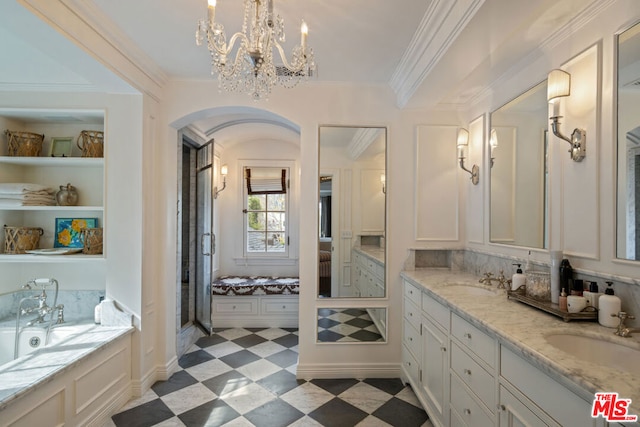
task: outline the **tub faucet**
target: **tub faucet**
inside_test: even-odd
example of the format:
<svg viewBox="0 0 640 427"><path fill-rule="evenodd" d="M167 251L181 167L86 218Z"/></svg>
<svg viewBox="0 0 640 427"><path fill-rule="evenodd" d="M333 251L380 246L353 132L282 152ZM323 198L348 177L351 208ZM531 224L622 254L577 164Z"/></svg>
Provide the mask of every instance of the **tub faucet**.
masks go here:
<svg viewBox="0 0 640 427"><path fill-rule="evenodd" d="M620 320L619 324L614 334L623 337L628 338L632 336L631 333L636 332L640 332L640 329L633 328L629 328L625 326L625 321L628 319L632 320L636 317L623 311L618 312L620 313L615 314L611 314L612 317L618 317Z"/></svg>

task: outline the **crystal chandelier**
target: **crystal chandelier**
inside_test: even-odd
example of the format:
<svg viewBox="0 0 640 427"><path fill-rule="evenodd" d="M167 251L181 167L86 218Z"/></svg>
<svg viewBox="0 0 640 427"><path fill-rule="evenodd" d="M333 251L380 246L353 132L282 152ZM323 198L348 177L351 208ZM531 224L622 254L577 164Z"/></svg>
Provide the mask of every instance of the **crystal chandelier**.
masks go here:
<svg viewBox="0 0 640 427"><path fill-rule="evenodd" d="M208 18L199 20L196 35L196 43L199 47L205 39L212 58L212 75L217 74L220 88L229 91L247 92L256 100L268 96L273 86L277 84L290 88L311 76L315 68L312 49L307 46L308 27L302 20L300 44L293 48L290 61L288 60L281 44L285 42L284 22L280 15L275 15L273 9L273 0L244 0L244 15L242 32L234 33L228 43L223 25L215 20L216 0L208 0ZM273 50L277 50L283 65L275 65ZM233 59L233 53L236 43L238 46Z"/></svg>

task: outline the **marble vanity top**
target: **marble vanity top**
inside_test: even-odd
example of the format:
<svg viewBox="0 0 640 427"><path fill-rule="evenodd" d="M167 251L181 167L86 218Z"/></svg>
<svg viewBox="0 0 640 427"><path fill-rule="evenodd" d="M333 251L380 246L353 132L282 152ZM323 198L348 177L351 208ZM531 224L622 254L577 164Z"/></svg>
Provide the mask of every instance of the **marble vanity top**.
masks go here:
<svg viewBox="0 0 640 427"><path fill-rule="evenodd" d="M581 361L554 347L545 340L547 335L567 333L594 337L601 341L604 347L608 342L623 344L640 350L640 333L636 333L630 338L624 338L614 335L614 329L606 328L593 321L575 321L565 322L561 319L516 301L507 299L506 291L483 295L465 293L460 287L450 286L450 284L465 284L481 286L478 277L468 273L451 271L447 269L420 269L413 271L404 271L400 275L413 284L425 290L434 298L476 326L494 335L503 343L558 381L566 386L589 402L593 400L594 392L617 392L621 398L632 399L630 414L640 415L640 376L621 371L615 368Z"/></svg>
<svg viewBox="0 0 640 427"><path fill-rule="evenodd" d="M379 246L369 245L361 245L363 246L354 247L355 250L375 260L380 264L384 266L385 262L385 250Z"/></svg>

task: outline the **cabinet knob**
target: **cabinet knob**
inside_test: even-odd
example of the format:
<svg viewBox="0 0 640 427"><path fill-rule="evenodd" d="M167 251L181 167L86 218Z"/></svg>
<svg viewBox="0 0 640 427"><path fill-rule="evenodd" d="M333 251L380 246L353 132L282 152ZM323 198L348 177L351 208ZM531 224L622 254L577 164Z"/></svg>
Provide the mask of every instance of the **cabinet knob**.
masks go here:
<svg viewBox="0 0 640 427"><path fill-rule="evenodd" d="M464 414L469 415L471 414L471 410L467 408L466 408L463 410Z"/></svg>
<svg viewBox="0 0 640 427"><path fill-rule="evenodd" d="M409 337L409 341L413 341L412 337Z"/></svg>
<svg viewBox="0 0 640 427"><path fill-rule="evenodd" d="M500 411L505 411L506 409L505 405L501 404L497 404L496 407L497 405L497 410Z"/></svg>
<svg viewBox="0 0 640 427"><path fill-rule="evenodd" d="M446 352L446 347L443 346L441 347L440 348L442 352Z"/></svg>
<svg viewBox="0 0 640 427"><path fill-rule="evenodd" d="M232 308L233 309L235 310L236 309L236 305L233 305Z"/></svg>
<svg viewBox="0 0 640 427"><path fill-rule="evenodd" d="M464 372L465 374L470 376L471 374L471 370L469 369L464 369Z"/></svg>
<svg viewBox="0 0 640 427"><path fill-rule="evenodd" d="M282 309L285 309L287 307L284 305L283 304Z"/></svg>
<svg viewBox="0 0 640 427"><path fill-rule="evenodd" d="M464 334L464 337L468 339L471 339L471 334L467 332L467 333Z"/></svg>
<svg viewBox="0 0 640 427"><path fill-rule="evenodd" d="M408 366L411 366L411 362L408 361L406 362Z"/></svg>

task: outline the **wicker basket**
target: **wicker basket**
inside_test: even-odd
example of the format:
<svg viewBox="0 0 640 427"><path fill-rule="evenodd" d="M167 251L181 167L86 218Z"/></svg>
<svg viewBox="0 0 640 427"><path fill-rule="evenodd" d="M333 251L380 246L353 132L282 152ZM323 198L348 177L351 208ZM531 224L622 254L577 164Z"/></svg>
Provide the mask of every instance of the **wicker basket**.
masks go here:
<svg viewBox="0 0 640 427"><path fill-rule="evenodd" d="M38 227L12 227L4 225L5 235L5 254L23 254L28 250L32 250L38 247L40 237L43 233L43 229Z"/></svg>
<svg viewBox="0 0 640 427"><path fill-rule="evenodd" d="M82 252L89 255L102 254L103 252L103 228L86 228L81 230L81 240L84 244Z"/></svg>
<svg viewBox="0 0 640 427"><path fill-rule="evenodd" d="M44 135L35 133L5 130L5 133L8 138L8 156L32 157L36 157L40 156L44 139Z"/></svg>
<svg viewBox="0 0 640 427"><path fill-rule="evenodd" d="M81 149L82 153L82 157L99 158L103 157L104 149L104 132L100 131L83 130L78 137L77 142L77 146ZM79 142L82 138L82 144Z"/></svg>

